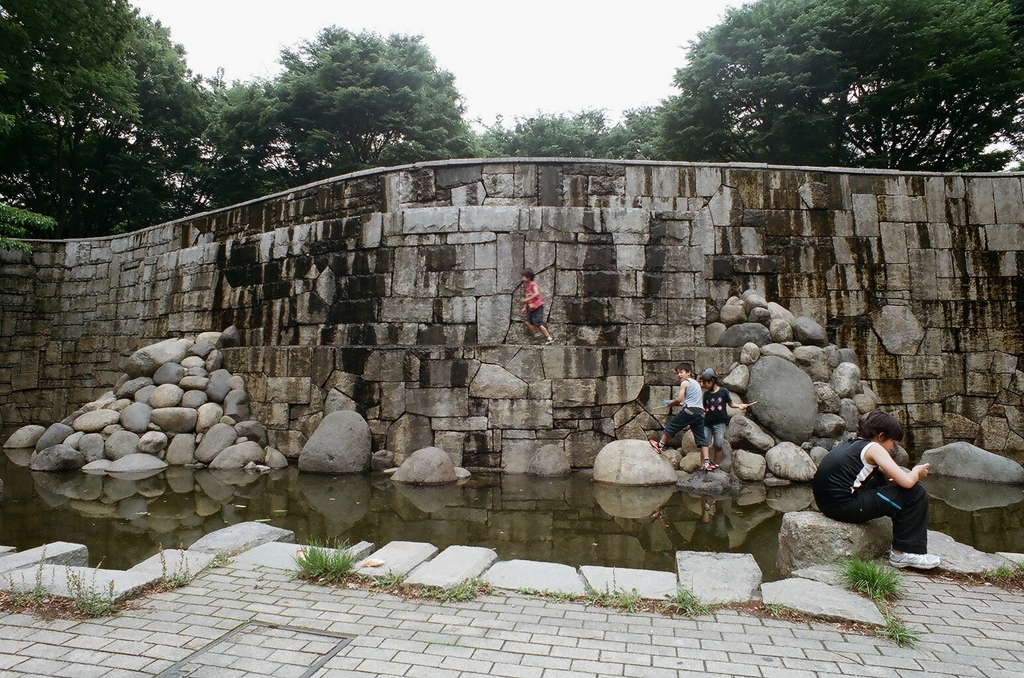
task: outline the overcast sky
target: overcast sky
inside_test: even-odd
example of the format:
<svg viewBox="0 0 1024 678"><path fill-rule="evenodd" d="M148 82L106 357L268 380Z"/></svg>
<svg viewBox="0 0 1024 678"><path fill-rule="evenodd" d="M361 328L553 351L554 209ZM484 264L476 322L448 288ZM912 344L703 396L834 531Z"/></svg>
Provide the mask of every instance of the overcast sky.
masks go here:
<svg viewBox="0 0 1024 678"><path fill-rule="evenodd" d="M356 32L365 30L383 34L421 35L441 68L453 73L470 119L491 125L500 114L508 126L514 118L543 113L573 113L592 108L606 110L613 121L626 109L655 104L674 93L671 83L676 68L684 65L685 47L698 33L719 22L727 7L740 7L742 0L629 0L580 2L576 0L523 0L501 3L432 2L420 0L289 0L283 3L260 0L129 0L142 12L170 28L172 41L184 45L191 70L210 77L221 66L228 81L273 76L278 71L276 61L281 49L314 37L320 29L333 24Z"/></svg>

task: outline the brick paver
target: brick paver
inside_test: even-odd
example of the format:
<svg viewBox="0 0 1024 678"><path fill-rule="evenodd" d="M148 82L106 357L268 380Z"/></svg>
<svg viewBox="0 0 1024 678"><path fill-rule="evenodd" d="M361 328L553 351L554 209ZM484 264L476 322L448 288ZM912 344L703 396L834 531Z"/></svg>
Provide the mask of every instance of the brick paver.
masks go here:
<svg viewBox="0 0 1024 678"><path fill-rule="evenodd" d="M1024 596L992 586L965 586L942 578L911 574L904 576L906 594L894 608L904 624L922 633L917 647L910 650L878 637L854 633L821 621L791 622L723 610L695 619L642 613L630 614L502 592L464 603L443 603L313 585L255 567L230 565L201 573L189 586L143 599L117 616L83 621L45 621L26 614L0 614L0 673L4 676L109 676L129 678L171 674L187 661L205 661L211 675L276 675L315 678L390 676L550 678L591 676L644 677L713 675L764 678L814 678L828 676L943 676L991 678L1020 677L1024 658ZM337 650L336 634L348 635L350 640Z"/></svg>

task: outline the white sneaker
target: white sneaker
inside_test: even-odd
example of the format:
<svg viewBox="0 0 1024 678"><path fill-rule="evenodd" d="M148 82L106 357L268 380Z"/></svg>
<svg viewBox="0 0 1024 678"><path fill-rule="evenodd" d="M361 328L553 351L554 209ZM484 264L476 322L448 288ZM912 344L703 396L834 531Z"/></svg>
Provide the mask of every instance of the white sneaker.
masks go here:
<svg viewBox="0 0 1024 678"><path fill-rule="evenodd" d="M911 568L926 570L935 568L939 566L941 561L939 556L931 554L917 554L905 552L898 554L890 550L889 555L889 562L891 566L901 569L910 567Z"/></svg>

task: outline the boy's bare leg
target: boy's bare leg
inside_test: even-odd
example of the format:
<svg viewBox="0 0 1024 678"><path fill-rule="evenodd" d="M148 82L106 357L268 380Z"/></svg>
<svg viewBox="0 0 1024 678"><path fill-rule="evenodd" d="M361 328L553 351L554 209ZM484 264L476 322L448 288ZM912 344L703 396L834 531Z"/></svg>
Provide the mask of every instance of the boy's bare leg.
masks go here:
<svg viewBox="0 0 1024 678"><path fill-rule="evenodd" d="M723 450L721 449L715 448L712 462L719 466L723 456Z"/></svg>
<svg viewBox="0 0 1024 678"><path fill-rule="evenodd" d="M547 338L551 336L548 330L545 325L542 324L538 326L540 331L542 332L545 338Z"/></svg>
<svg viewBox="0 0 1024 678"><path fill-rule="evenodd" d="M524 324L527 330L531 337L539 331L537 327L527 321L524 321Z"/></svg>
<svg viewBox="0 0 1024 678"><path fill-rule="evenodd" d="M706 460L710 461L709 454L709 449L706 445L700 448L701 456L702 461Z"/></svg>

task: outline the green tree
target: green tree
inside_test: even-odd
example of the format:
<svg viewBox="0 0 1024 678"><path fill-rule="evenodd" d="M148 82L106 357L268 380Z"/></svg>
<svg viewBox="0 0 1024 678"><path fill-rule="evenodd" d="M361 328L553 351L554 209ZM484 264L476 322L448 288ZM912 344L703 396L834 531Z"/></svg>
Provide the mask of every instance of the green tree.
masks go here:
<svg viewBox="0 0 1024 678"><path fill-rule="evenodd" d="M9 75L9 83L0 90L0 112L14 118L11 133L0 141L0 195L29 209L56 218L56 237L88 236L141 227L195 210L203 202L194 176L201 153L200 134L205 124L201 83L186 70L182 48L171 46L167 30L141 17L123 0L4 0L0 20L0 65Z"/></svg>
<svg viewBox="0 0 1024 678"><path fill-rule="evenodd" d="M675 82L681 93L667 102L661 129L665 155L677 159L723 161L760 161L795 164L846 164L907 169L966 170L998 170L1010 158L1009 150L991 150L992 145L1009 139L1021 110L1024 68L1005 0L762 0L728 11L724 21L703 34L689 47L688 65L677 71Z"/></svg>
<svg viewBox="0 0 1024 678"><path fill-rule="evenodd" d="M626 111L623 122L610 126L603 110L585 110L575 114L541 114L523 119L517 118L513 127L507 129L500 118L495 125L486 128L479 138L480 150L485 157L575 157L598 158L654 158L654 149L657 138L657 112L653 107Z"/></svg>
<svg viewBox="0 0 1024 678"><path fill-rule="evenodd" d="M0 250L6 250L31 251L31 247L22 241L26 236L52 230L56 223L53 219L22 209L0 203Z"/></svg>

